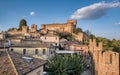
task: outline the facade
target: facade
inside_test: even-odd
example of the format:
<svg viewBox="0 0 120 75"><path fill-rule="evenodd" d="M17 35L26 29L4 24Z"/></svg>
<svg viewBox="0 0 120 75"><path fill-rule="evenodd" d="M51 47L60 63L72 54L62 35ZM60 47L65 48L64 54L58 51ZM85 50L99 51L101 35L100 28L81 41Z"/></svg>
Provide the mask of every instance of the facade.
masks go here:
<svg viewBox="0 0 120 75"><path fill-rule="evenodd" d="M67 23L61 24L43 24L41 25L41 29L54 30L54 31L63 32L67 32L72 33L74 28L76 28L77 21L75 20L68 20Z"/></svg>
<svg viewBox="0 0 120 75"><path fill-rule="evenodd" d="M88 53L88 46L86 45L75 44L71 44L69 47L69 49L74 51L78 53L79 55L83 54Z"/></svg>
<svg viewBox="0 0 120 75"><path fill-rule="evenodd" d="M42 42L47 42L51 43L55 46L59 46L59 36L50 34L42 36L40 38Z"/></svg>
<svg viewBox="0 0 120 75"><path fill-rule="evenodd" d="M9 48L9 51L16 52L21 54L25 56L32 56L38 58L42 58L40 59L46 60L53 57L54 55L55 49L52 45L48 43L34 44L28 44L24 43L22 44L14 45Z"/></svg>

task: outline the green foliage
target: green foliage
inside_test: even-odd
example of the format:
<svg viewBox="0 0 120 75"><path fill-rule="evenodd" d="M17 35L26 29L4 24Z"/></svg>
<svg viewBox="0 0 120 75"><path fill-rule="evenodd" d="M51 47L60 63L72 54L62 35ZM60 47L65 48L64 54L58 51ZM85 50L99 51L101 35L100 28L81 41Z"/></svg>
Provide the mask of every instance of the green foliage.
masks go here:
<svg viewBox="0 0 120 75"><path fill-rule="evenodd" d="M97 37L95 35L91 34L90 34L89 38L91 39L95 39Z"/></svg>
<svg viewBox="0 0 120 75"><path fill-rule="evenodd" d="M79 32L83 32L81 28L74 28L73 31L73 33L78 34Z"/></svg>
<svg viewBox="0 0 120 75"><path fill-rule="evenodd" d="M82 57L83 56L72 55L74 56L64 56L64 57L61 55L57 55L49 61L48 60L48 64L45 68L45 69L49 74L50 75L81 75L81 74L85 69L86 64L85 63Z"/></svg>
<svg viewBox="0 0 120 75"><path fill-rule="evenodd" d="M97 41L98 42L102 42L103 44L103 50L106 50L104 51L108 50L112 50L118 52L120 52L120 40L113 39L112 41L108 39L100 37L96 37Z"/></svg>
<svg viewBox="0 0 120 75"><path fill-rule="evenodd" d="M25 19L21 19L20 22L19 26L19 30L22 30L22 26L27 26L27 21Z"/></svg>
<svg viewBox="0 0 120 75"><path fill-rule="evenodd" d="M57 35L58 35L60 39L64 38L68 40L69 41L75 40L74 39L74 37L69 33L64 33L58 32Z"/></svg>

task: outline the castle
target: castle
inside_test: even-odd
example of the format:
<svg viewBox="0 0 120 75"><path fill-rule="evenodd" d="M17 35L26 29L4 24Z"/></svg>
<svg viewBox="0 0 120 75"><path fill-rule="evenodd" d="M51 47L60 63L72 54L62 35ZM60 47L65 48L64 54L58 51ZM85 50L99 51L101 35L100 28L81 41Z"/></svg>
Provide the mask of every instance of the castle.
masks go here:
<svg viewBox="0 0 120 75"><path fill-rule="evenodd" d="M45 29L50 30L61 32L66 32L73 33L73 29L76 28L77 21L75 20L67 20L67 23L61 24L43 24L41 25L41 29Z"/></svg>
<svg viewBox="0 0 120 75"><path fill-rule="evenodd" d="M84 38L84 33L81 32L77 34L74 34L73 31L76 27L77 21L78 20L67 20L67 23L55 24L42 24L40 29L38 31L37 29L37 25L33 24L32 24L30 28L27 26L22 26L22 31L19 31L15 30L7 32L8 34L13 35L19 34L20 35L24 36L28 36L36 38L36 37L39 38L41 34L50 34L48 33L56 34L56 32L61 32L70 33L74 38L75 36L75 39L82 42ZM21 37L17 36L15 37L24 38L20 36Z"/></svg>

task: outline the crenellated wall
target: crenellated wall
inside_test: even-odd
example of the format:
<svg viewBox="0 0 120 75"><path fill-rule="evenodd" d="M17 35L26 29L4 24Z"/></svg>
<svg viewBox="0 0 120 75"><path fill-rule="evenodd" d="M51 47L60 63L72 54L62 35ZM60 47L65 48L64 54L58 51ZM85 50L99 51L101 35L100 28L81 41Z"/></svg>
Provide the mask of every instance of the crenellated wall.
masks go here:
<svg viewBox="0 0 120 75"><path fill-rule="evenodd" d="M100 52L98 56L99 56L99 64L98 75L120 75L120 71L119 73L120 67L120 62L119 57L120 59L120 54L115 52L109 51L102 53Z"/></svg>
<svg viewBox="0 0 120 75"><path fill-rule="evenodd" d="M90 39L89 42L89 50L92 56L94 64L93 63L94 67L94 71L95 75L120 75L120 54L116 52L110 51L108 51L102 52L103 48L102 50L102 43L101 42L97 44L96 41L96 39L92 39L94 40Z"/></svg>

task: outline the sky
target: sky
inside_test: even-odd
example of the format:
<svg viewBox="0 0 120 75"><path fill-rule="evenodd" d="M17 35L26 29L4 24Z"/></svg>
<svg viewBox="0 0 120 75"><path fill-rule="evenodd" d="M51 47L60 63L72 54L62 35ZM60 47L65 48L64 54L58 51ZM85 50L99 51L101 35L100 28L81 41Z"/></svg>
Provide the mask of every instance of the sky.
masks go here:
<svg viewBox="0 0 120 75"><path fill-rule="evenodd" d="M0 0L0 31L4 31L10 28L16 27L17 28L18 28L20 20L24 18L27 22L28 26L32 26L30 25L35 24L39 27L37 28L40 29L40 25L42 24L59 23L66 23L67 20L77 19L77 27L79 27L83 29L83 31L89 30L92 34L97 35L95 36L105 37L109 39L113 39L114 38L120 40L120 0Z"/></svg>

